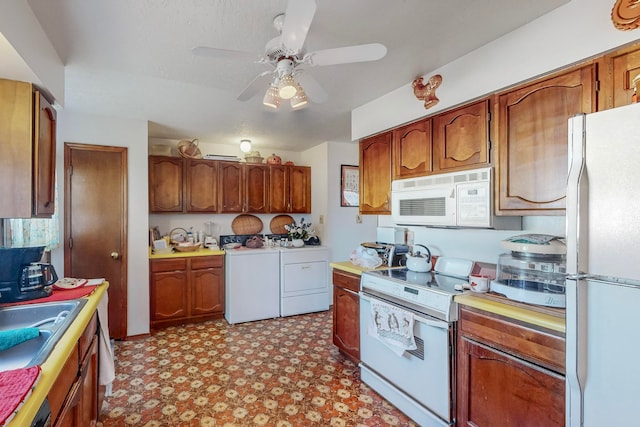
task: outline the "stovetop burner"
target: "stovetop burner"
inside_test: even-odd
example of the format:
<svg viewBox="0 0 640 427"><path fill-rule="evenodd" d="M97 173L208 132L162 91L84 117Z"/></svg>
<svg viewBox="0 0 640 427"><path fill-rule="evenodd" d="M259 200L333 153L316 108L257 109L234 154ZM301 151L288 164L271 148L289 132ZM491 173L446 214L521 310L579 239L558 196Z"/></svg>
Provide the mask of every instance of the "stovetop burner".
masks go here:
<svg viewBox="0 0 640 427"><path fill-rule="evenodd" d="M405 268L396 268L398 269L378 270L367 272L397 282L405 284L409 284L455 294L458 294L462 292L455 289L455 285L466 282L466 278L455 277L446 275L441 273L427 272L415 272Z"/></svg>

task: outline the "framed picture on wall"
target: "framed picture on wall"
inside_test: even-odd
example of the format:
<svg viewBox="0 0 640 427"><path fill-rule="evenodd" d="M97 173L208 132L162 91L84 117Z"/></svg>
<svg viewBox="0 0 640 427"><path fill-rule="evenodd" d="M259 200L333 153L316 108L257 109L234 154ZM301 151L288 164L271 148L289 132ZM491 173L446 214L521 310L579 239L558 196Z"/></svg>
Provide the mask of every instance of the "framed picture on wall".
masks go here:
<svg viewBox="0 0 640 427"><path fill-rule="evenodd" d="M341 197L341 206L346 207L355 207L359 206L359 170L358 166L350 165L341 165L341 187L340 191Z"/></svg>

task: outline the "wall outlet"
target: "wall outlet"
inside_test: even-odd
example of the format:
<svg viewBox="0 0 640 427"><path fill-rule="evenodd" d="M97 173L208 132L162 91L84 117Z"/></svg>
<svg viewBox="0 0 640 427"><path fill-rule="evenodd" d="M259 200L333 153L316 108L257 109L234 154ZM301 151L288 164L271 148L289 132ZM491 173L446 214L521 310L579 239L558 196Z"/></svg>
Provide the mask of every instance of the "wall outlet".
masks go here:
<svg viewBox="0 0 640 427"><path fill-rule="evenodd" d="M324 215L320 214L322 215L319 215L319 224L324 224Z"/></svg>
<svg viewBox="0 0 640 427"><path fill-rule="evenodd" d="M357 214L359 215L356 215L356 222L357 224L361 224L362 223L362 219L361 215Z"/></svg>

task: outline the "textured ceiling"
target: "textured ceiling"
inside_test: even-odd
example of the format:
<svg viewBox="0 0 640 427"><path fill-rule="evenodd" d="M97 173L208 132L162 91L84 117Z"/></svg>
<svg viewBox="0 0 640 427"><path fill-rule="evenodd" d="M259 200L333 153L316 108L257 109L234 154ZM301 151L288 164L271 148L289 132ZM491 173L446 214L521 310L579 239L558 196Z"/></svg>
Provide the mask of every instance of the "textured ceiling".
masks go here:
<svg viewBox="0 0 640 427"><path fill-rule="evenodd" d="M306 40L307 51L377 42L386 45L389 53L380 61L306 68L329 95L323 104L310 103L302 110L293 111L285 104L276 112L262 105L263 92L243 103L235 98L257 74L268 69L264 65L242 60L194 57L191 47L200 46L255 52L256 58L262 54L266 43L278 35L272 24L273 17L287 10L287 0L27 0L66 67L65 110L150 121L150 137L175 139L198 138L203 141L233 144L246 137L254 141L254 146L299 151L326 141L350 141L350 111L499 37L568 1L562 0L316 0L317 9Z"/></svg>

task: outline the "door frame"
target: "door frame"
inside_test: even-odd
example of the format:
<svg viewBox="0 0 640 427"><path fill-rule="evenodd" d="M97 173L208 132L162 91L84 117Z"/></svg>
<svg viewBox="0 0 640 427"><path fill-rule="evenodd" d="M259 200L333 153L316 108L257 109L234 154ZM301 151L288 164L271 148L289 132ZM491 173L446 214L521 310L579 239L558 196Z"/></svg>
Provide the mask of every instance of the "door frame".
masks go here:
<svg viewBox="0 0 640 427"><path fill-rule="evenodd" d="M119 302L123 308L120 318L120 330L124 332L122 339L125 339L128 335L127 327L128 317L127 313L128 303L128 208L128 152L127 147L123 147L64 142L64 169L65 173L64 184L64 272L71 271L71 258L69 253L70 223L71 188L70 171L70 162L72 150L77 150L120 153L123 176L122 183L121 193L123 210L122 227L120 231L120 235L122 246L120 250L121 266L120 273L121 273L123 301Z"/></svg>

